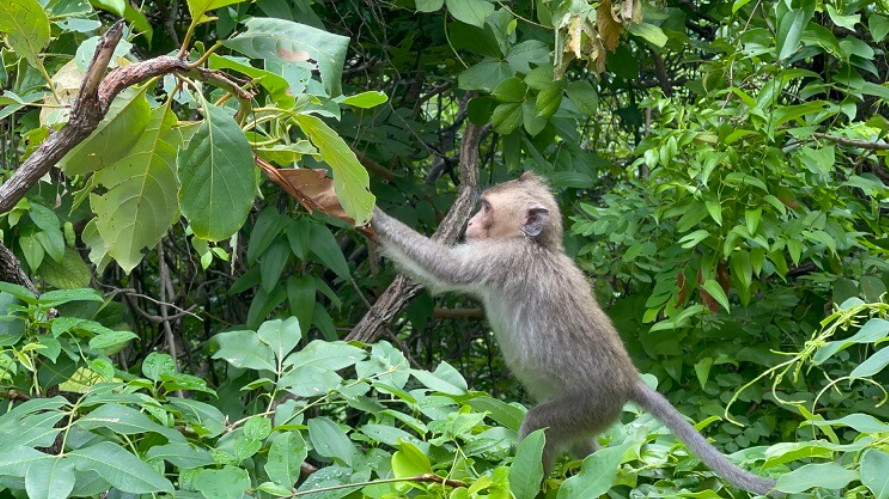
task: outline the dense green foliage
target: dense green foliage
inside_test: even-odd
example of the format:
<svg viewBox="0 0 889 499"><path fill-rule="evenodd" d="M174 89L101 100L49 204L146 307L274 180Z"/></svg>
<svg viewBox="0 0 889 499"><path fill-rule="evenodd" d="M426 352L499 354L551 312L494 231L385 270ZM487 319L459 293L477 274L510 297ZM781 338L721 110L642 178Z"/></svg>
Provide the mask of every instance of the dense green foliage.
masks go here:
<svg viewBox="0 0 889 499"><path fill-rule="evenodd" d="M343 340L396 274L366 238L341 219L305 209L254 165L326 169L345 212L360 226L375 204L425 233L434 229L455 198L462 131L469 121L484 126L478 167L486 185L533 169L550 180L564 211L567 249L590 276L593 291L612 317L641 371L739 465L779 480L777 489L797 497L889 498L889 347L888 263L889 2L879 1L751 0L720 1L450 0L341 1L215 0L3 0L0 4L0 203L12 178L66 122L101 35L120 17L127 29L108 66L123 69L160 56L186 56L189 66L164 72L120 93L97 130L72 150L10 210L0 214L0 242L13 253L28 285L0 282L0 497L341 497L667 497L745 497L746 493L725 486L653 418L628 406L623 419L602 437L603 448L582 462L566 461L545 478L539 460L544 435L536 433L515 448L516 431L529 400L509 377L489 330L465 297L418 295L372 346Z"/></svg>

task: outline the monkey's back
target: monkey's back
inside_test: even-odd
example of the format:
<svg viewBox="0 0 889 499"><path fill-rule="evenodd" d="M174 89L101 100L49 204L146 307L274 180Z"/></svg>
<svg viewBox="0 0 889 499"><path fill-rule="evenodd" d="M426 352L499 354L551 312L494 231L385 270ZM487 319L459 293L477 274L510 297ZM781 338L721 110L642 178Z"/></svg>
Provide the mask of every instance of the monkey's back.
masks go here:
<svg viewBox="0 0 889 499"><path fill-rule="evenodd" d="M582 387L586 391L593 389L597 396L621 405L628 399L631 388L639 376L610 320L597 304L583 274L570 258L560 252L545 250L525 238L507 242L499 241L495 264L502 269L509 269L484 287L482 297L489 321L497 337L508 366L535 399L544 401Z"/></svg>

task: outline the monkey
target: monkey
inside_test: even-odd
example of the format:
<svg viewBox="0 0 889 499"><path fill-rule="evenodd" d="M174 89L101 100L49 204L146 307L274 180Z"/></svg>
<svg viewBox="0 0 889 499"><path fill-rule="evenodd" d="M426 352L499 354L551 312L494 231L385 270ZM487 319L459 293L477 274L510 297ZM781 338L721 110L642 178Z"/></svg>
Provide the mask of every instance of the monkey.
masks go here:
<svg viewBox="0 0 889 499"><path fill-rule="evenodd" d="M559 456L566 451L581 459L598 449L595 437L620 417L624 404L630 400L654 415L687 445L706 465L731 484L759 495L768 495L776 482L741 469L708 442L663 395L645 384L608 316L598 305L581 270L564 251L561 214L553 194L545 180L529 171L518 178L489 188L480 196L480 209L469 221L464 234L465 243L448 246L427 238L375 207L371 221L384 255L393 260L402 271L435 294L452 291L476 297L483 303L487 318L509 369L538 404L528 411L519 429L519 442L536 429L544 429L546 440L543 452L543 466L548 473Z"/></svg>

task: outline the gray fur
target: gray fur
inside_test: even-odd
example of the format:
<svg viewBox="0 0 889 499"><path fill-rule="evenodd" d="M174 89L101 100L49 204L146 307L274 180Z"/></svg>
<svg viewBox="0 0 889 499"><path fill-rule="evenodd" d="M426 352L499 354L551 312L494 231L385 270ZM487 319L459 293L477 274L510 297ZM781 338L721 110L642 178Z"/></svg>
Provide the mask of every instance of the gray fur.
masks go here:
<svg viewBox="0 0 889 499"><path fill-rule="evenodd" d="M570 451L580 458L596 448L594 436L618 419L625 403L631 399L651 412L685 442L700 459L733 485L760 494L766 494L774 485L774 481L758 477L734 465L692 428L669 402L642 382L610 320L595 302L583 273L563 252L561 244L561 223L556 205L550 194L544 201L549 208L553 225L541 237L510 237L474 240L467 244L448 247L423 236L376 208L372 222L385 254L391 258L409 275L435 293L456 292L472 295L481 300L508 366L538 404L527 413L520 430L520 439L540 428L547 428L544 462L549 470L559 454ZM494 187L501 192L516 184L527 186L520 180Z"/></svg>

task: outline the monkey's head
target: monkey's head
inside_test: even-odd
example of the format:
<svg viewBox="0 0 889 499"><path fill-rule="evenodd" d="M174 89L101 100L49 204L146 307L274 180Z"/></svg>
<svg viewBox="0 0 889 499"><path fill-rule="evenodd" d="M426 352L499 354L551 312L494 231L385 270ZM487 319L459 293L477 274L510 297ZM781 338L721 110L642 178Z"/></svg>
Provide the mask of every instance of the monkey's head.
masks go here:
<svg viewBox="0 0 889 499"><path fill-rule="evenodd" d="M468 242L485 239L525 238L547 249L561 250L562 246L563 231L561 217L555 198L546 183L539 176L527 171L515 180L499 184L485 191L481 196L481 208L469 221L465 234Z"/></svg>

